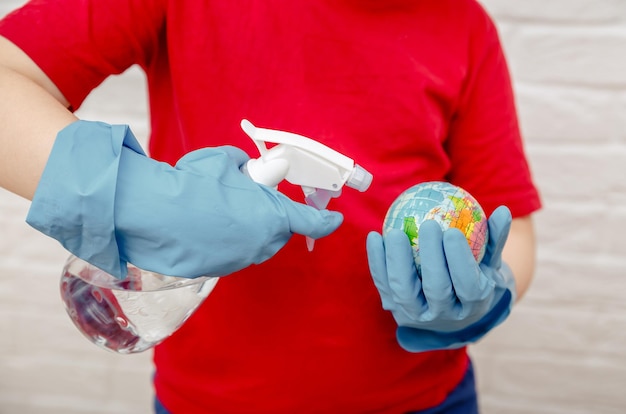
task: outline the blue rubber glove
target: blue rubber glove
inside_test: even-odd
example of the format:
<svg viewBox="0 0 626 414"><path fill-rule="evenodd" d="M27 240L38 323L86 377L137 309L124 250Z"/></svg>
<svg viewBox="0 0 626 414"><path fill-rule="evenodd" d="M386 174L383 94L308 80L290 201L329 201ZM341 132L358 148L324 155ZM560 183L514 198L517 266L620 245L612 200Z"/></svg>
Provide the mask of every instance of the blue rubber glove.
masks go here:
<svg viewBox="0 0 626 414"><path fill-rule="evenodd" d="M383 238L379 233L371 232L367 239L367 251L371 274L382 299L383 308L391 312L398 325L397 340L404 349L413 352L458 348L477 341L493 328L503 322L509 314L516 297L515 282L511 270L501 259L501 254L509 232L512 218L509 209L501 205L488 219L489 237L485 255L481 262L477 263L464 235L458 229L452 228L442 232L440 225L433 220L426 221L420 225L418 240L421 265L419 275L416 267L408 237L402 230L392 230Z"/></svg>
<svg viewBox="0 0 626 414"><path fill-rule="evenodd" d="M186 155L174 166L147 158L127 126L84 121L76 121L59 133L32 202L26 221L35 228L56 239L73 254L119 278L125 278L127 261L143 269L167 275L186 277L222 276L271 258L296 232L317 239L334 231L342 221L341 213L321 211L291 200L274 189L255 183L239 170L249 157L237 148L227 146L197 150Z"/></svg>

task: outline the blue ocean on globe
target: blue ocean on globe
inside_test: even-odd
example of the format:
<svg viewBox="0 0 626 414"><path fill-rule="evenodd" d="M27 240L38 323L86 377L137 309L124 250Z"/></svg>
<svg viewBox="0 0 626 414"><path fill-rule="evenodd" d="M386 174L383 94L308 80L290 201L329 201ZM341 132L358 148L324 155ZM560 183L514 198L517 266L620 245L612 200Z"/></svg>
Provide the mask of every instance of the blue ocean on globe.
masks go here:
<svg viewBox="0 0 626 414"><path fill-rule="evenodd" d="M396 198L387 212L383 225L383 235L387 234L391 229L402 229L409 238L417 265L420 263L418 238L420 225L426 220L434 220L438 222L444 231L449 228L457 228L465 235L477 261L481 261L484 255L488 238L488 229L487 218L481 206L471 194L462 188L446 182L435 181L418 184L406 190Z"/></svg>

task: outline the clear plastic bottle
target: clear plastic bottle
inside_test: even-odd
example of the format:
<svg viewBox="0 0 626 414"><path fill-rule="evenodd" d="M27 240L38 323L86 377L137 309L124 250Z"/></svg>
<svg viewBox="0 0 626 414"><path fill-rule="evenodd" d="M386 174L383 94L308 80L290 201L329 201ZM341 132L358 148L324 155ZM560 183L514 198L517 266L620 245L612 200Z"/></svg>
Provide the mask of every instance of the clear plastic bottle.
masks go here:
<svg viewBox="0 0 626 414"><path fill-rule="evenodd" d="M88 339L99 347L121 354L137 353L151 348L169 336L181 326L211 292L219 278L207 277L188 279L161 275L129 265L127 278L119 280L94 266L74 256L70 256L64 267L60 284L61 295L67 312L78 329Z"/></svg>

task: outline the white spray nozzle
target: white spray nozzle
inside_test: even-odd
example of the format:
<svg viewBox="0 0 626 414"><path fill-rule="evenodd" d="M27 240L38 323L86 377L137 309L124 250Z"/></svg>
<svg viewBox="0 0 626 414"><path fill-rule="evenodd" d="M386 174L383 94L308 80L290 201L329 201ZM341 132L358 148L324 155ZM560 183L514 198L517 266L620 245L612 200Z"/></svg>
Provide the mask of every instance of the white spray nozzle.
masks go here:
<svg viewBox="0 0 626 414"><path fill-rule="evenodd" d="M364 192L372 181L372 175L360 166L356 165L352 159L312 139L293 133L256 127L247 120L243 120L241 124L242 128L255 144L260 152L260 157L249 161L246 166L247 171L252 179L269 186L276 186L283 178L292 184L317 189L332 191L339 191L345 185ZM267 143L277 144L269 148Z"/></svg>
<svg viewBox="0 0 626 414"><path fill-rule="evenodd" d="M314 140L297 134L276 130L255 127L252 123L245 119L241 121L241 128L254 142L260 153L260 158L249 160L243 168L246 173L255 181L272 187L276 186L284 179L292 184L301 186L305 195L306 203L320 209L326 208L330 199L339 196L344 185L362 192L368 189L372 180L372 175L348 157ZM312 241L308 240L309 250L312 250ZM268 143L276 144L270 148L266 147Z"/></svg>
<svg viewBox="0 0 626 414"><path fill-rule="evenodd" d="M361 192L366 191L369 187L372 181L373 177L371 173L370 173L360 166L355 164L355 166L351 174L346 183L346 185Z"/></svg>

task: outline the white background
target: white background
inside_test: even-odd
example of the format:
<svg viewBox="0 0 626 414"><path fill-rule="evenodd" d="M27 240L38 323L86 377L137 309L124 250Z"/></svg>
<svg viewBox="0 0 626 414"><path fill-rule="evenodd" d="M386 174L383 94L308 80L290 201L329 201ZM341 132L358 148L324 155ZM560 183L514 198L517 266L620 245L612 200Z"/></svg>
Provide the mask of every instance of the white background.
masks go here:
<svg viewBox="0 0 626 414"><path fill-rule="evenodd" d="M626 0L483 0L498 24L513 75L521 121L531 164L546 207L536 217L539 245L536 282L509 320L478 345L471 347L477 368L482 407L485 414L579 414L626 413L626 242L626 57ZM81 336L65 314L57 291L60 271L67 254L56 242L41 235L24 223L28 202L0 189L0 414L151 413L151 353L123 357L98 349ZM91 95L79 113L82 118L130 124L136 135L145 140L147 129L143 74L134 69L121 76L110 79ZM24 0L0 0L0 16L22 4Z"/></svg>

